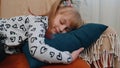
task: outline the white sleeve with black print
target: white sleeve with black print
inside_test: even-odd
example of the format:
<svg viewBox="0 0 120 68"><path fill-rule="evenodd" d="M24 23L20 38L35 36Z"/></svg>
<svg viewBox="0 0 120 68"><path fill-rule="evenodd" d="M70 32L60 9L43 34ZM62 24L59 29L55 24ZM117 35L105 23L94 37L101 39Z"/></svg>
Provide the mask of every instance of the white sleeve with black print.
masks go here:
<svg viewBox="0 0 120 68"><path fill-rule="evenodd" d="M27 16L15 16L17 17L12 17L8 19L3 19L3 17L1 21L2 25L4 25L3 31L4 29L3 33L4 31L4 33L7 37L6 41L5 42L6 45L9 46L17 46L28 37L26 37L27 30L25 24Z"/></svg>
<svg viewBox="0 0 120 68"><path fill-rule="evenodd" d="M32 21L32 18L29 25L31 25L31 26L28 30L29 39L28 37L29 45L30 54L35 58L41 61L51 63L61 63L68 64L72 62L72 58L69 52L65 51L67 52L63 52L58 50L54 48L49 46L50 45L45 44L44 38L45 34L45 30L47 26L45 25L49 22L47 20L46 22L46 17L41 16L40 18L40 16L36 16L34 21L34 18ZM31 23L32 22L34 23Z"/></svg>
<svg viewBox="0 0 120 68"><path fill-rule="evenodd" d="M50 45L45 44L44 38L45 34L45 29L47 29L48 25L48 17L46 16L35 16L29 15L27 16L18 16L7 19L0 19L0 31L4 32L7 37L6 41L5 42L7 46L17 46L23 41L28 38L29 46L30 54L35 58L41 61L51 63L63 63L68 64L72 62L72 58L69 52L63 52L58 50L54 48L49 46ZM11 51L6 48L6 52L10 52Z"/></svg>

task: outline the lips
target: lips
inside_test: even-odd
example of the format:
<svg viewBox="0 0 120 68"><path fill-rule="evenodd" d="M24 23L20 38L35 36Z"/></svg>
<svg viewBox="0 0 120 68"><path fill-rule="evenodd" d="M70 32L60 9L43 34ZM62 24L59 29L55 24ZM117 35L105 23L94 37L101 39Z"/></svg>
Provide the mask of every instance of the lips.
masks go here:
<svg viewBox="0 0 120 68"><path fill-rule="evenodd" d="M56 27L54 30L55 30L55 33L59 33L59 31Z"/></svg>

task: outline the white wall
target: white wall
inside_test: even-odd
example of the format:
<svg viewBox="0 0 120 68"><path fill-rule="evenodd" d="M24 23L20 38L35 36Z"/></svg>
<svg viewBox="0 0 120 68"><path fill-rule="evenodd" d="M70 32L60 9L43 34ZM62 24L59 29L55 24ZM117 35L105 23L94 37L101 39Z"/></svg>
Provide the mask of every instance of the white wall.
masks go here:
<svg viewBox="0 0 120 68"><path fill-rule="evenodd" d="M102 23L110 26L114 28L118 33L120 36L120 29L119 31L120 23L120 0L78 0L80 1L79 5L80 4L78 8L83 18L86 22L91 22Z"/></svg>
<svg viewBox="0 0 120 68"><path fill-rule="evenodd" d="M120 23L120 19L119 21L120 17L120 11L119 13L120 9L120 3L119 5L120 1L120 0L100 0L100 22L103 23L104 23L114 28L119 34L120 36L120 29L119 31Z"/></svg>

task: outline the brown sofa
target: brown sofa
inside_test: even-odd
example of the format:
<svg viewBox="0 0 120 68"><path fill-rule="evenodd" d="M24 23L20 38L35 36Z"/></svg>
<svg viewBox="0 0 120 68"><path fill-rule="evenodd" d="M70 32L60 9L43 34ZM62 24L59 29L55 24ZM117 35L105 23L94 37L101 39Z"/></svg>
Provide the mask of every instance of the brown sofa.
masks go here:
<svg viewBox="0 0 120 68"><path fill-rule="evenodd" d="M10 55L2 62L0 64L0 68L29 68L29 65L27 60L24 54L23 53L19 53L21 54ZM80 58L79 58L76 60L71 64L67 65L61 65L63 64L57 65L51 65L42 67L43 68L90 68L89 64L85 61ZM40 67L40 68L41 68L41 67Z"/></svg>

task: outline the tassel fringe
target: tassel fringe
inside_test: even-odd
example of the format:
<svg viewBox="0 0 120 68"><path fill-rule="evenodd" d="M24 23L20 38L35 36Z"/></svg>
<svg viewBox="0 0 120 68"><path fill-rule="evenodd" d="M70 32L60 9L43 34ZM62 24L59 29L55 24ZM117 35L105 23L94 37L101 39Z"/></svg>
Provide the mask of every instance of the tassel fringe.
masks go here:
<svg viewBox="0 0 120 68"><path fill-rule="evenodd" d="M85 60L89 62L91 65L93 63L95 67L96 68L101 68L110 67L114 67L114 58L118 58L119 63L120 61L120 52L119 54L120 50L120 42L119 38L117 34L102 34L100 38L94 43L93 42L92 46L85 50L80 54L80 58L81 57ZM108 41L108 43L107 44L103 44L106 42L105 39L109 40ZM109 46L106 48L104 48L104 46ZM101 62L100 64L98 61L98 60ZM102 66L103 67L100 66L101 64Z"/></svg>

